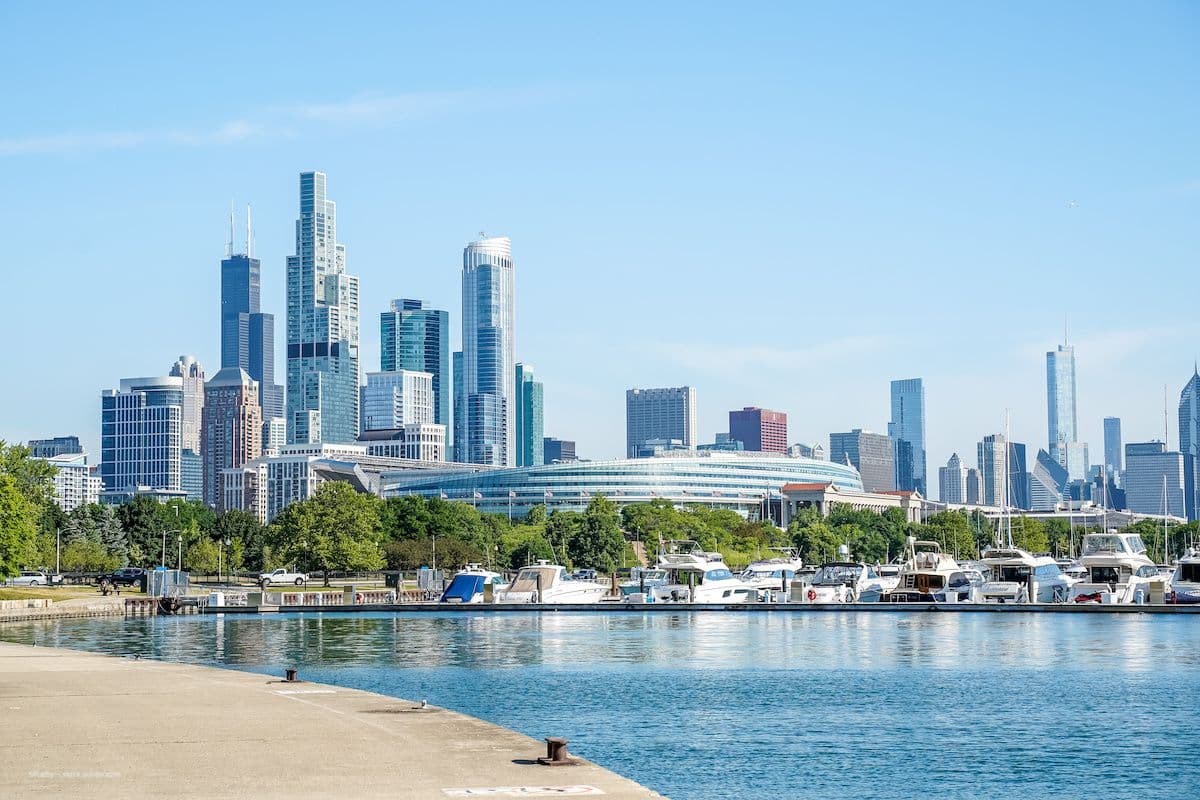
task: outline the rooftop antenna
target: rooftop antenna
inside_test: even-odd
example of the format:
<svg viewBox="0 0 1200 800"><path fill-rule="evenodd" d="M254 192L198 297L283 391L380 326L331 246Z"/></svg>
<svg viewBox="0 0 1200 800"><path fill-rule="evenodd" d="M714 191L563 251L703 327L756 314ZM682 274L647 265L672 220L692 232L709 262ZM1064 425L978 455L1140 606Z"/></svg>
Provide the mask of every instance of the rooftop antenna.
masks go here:
<svg viewBox="0 0 1200 800"><path fill-rule="evenodd" d="M1064 315L1064 347L1069 344L1069 315Z"/></svg>
<svg viewBox="0 0 1200 800"><path fill-rule="evenodd" d="M248 258L253 257L252 246L252 235L251 212L251 206L248 202L246 212L246 254Z"/></svg>
<svg viewBox="0 0 1200 800"><path fill-rule="evenodd" d="M1168 388L1167 384L1164 384L1164 450L1169 451L1169 416L1168 409L1169 401Z"/></svg>
<svg viewBox="0 0 1200 800"><path fill-rule="evenodd" d="M234 233L235 229L234 214L234 202L231 198L230 217L229 216L230 222L228 248L227 257L232 257L234 254Z"/></svg>

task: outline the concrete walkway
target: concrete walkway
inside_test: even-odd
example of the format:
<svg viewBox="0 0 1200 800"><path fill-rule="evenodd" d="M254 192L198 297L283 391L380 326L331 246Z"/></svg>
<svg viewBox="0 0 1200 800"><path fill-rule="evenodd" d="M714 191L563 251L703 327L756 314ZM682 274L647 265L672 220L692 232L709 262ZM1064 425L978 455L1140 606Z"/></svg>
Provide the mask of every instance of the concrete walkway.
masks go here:
<svg viewBox="0 0 1200 800"><path fill-rule="evenodd" d="M287 683L272 677L227 670L0 643L0 795L8 797L336 798L567 797L655 798L659 795L590 763L559 767L539 766L533 760L546 753L544 743L485 722L439 708L415 709L412 702L321 684ZM530 687L530 702L536 702L536 687Z"/></svg>

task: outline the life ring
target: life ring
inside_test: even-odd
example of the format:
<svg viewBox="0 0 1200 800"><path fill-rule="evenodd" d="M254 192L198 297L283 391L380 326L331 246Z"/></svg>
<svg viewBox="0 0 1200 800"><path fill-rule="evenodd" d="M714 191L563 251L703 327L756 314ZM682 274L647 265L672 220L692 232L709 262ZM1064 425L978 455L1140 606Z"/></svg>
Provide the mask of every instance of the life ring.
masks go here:
<svg viewBox="0 0 1200 800"><path fill-rule="evenodd" d="M814 588L809 588L806 593L806 597L808 601L812 602L817 599L817 593Z"/></svg>
<svg viewBox="0 0 1200 800"><path fill-rule="evenodd" d="M355 593L355 604L363 604L364 600L364 596L362 592Z"/></svg>

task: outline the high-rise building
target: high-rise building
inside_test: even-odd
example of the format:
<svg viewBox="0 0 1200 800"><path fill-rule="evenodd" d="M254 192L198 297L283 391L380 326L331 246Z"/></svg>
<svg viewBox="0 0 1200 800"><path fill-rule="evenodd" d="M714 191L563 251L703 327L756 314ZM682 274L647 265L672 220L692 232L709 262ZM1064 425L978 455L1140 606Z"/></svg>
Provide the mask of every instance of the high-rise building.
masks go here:
<svg viewBox="0 0 1200 800"><path fill-rule="evenodd" d="M122 379L119 390L104 390L101 394L101 455L100 476L106 490L121 491L143 487L176 491L183 490L182 455L183 406L184 402L183 379L179 376Z"/></svg>
<svg viewBox="0 0 1200 800"><path fill-rule="evenodd" d="M730 410L729 415L729 439L742 442L746 451L787 453L787 413L752 407L745 407L741 410Z"/></svg>
<svg viewBox="0 0 1200 800"><path fill-rule="evenodd" d="M235 367L245 370L258 385L260 404L264 420L284 416L284 402L283 387L274 383L274 315L261 312L261 263L252 253L249 213L247 209L246 246L240 253L235 243L232 215L227 257L221 261L220 318L221 342L221 368Z"/></svg>
<svg viewBox="0 0 1200 800"><path fill-rule="evenodd" d="M1156 515L1164 514L1164 505L1168 514L1181 517L1186 513L1184 498L1184 454L1168 451L1165 443L1156 441L1140 443L1129 443L1125 445L1125 480L1126 502L1129 512Z"/></svg>
<svg viewBox="0 0 1200 800"><path fill-rule="evenodd" d="M296 254L287 258L287 356L286 411L289 443L353 443L359 431L359 280L345 271L345 249L336 239L336 203L327 199L325 173L305 172L300 174L300 209L296 227Z"/></svg>
<svg viewBox="0 0 1200 800"><path fill-rule="evenodd" d="M939 468L939 499L941 503L962 504L967 504L967 471L958 455L954 452L944 467Z"/></svg>
<svg viewBox="0 0 1200 800"><path fill-rule="evenodd" d="M982 505L999 506L1003 504L1005 482L1006 458L1005 448L1006 438L1001 434L986 435L977 445L977 456L982 485Z"/></svg>
<svg viewBox="0 0 1200 800"><path fill-rule="evenodd" d="M544 463L548 464L573 462L578 460L576 454L576 442L571 440L564 440L553 437L545 437L543 443Z"/></svg>
<svg viewBox="0 0 1200 800"><path fill-rule="evenodd" d="M182 402L182 448L198 454L201 448L201 430L204 399L205 373L203 368L193 355L181 355L170 370L169 375L181 378Z"/></svg>
<svg viewBox="0 0 1200 800"><path fill-rule="evenodd" d="M203 498L205 503L219 511L223 510L222 470L238 467L262 455L262 415L257 383L240 366L228 366L223 368L206 383L203 422Z"/></svg>
<svg viewBox="0 0 1200 800"><path fill-rule="evenodd" d="M895 491L894 445L892 439L888 436L854 428L851 432L830 433L829 461L841 464L848 463L858 470L862 479L864 490L868 492Z"/></svg>
<svg viewBox="0 0 1200 800"><path fill-rule="evenodd" d="M982 476L980 472L977 468L968 468L966 480L966 504L971 505L983 505L984 491L984 484Z"/></svg>
<svg viewBox="0 0 1200 800"><path fill-rule="evenodd" d="M678 387L645 389L637 388L626 390L626 405L627 455L634 459L645 443L654 440L679 440L683 449L695 449L698 443L696 415L696 391L694 387L684 386Z"/></svg>
<svg viewBox="0 0 1200 800"><path fill-rule="evenodd" d="M1034 511L1055 511L1063 497L1069 481L1066 469L1049 455L1047 450L1039 449L1028 478L1028 509Z"/></svg>
<svg viewBox="0 0 1200 800"><path fill-rule="evenodd" d="M529 365L520 362L516 366L515 389L517 459L516 466L538 466L545 463L544 450L544 423L543 419L544 391L543 384L534 378L534 369Z"/></svg>
<svg viewBox="0 0 1200 800"><path fill-rule="evenodd" d="M1194 368L1194 373L1181 392L1179 406L1179 430L1180 450L1184 458L1184 481L1185 511L1189 521L1200 518L1200 369Z"/></svg>
<svg viewBox="0 0 1200 800"><path fill-rule="evenodd" d="M95 466L87 465L87 455L84 451L59 453L48 456L33 456L47 462L57 468L53 479L55 501L63 512L68 513L81 506L98 503L103 484Z"/></svg>
<svg viewBox="0 0 1200 800"><path fill-rule="evenodd" d="M788 448L788 455L792 457L797 457L810 458L816 460L828 460L828 454L824 445L819 443L795 443Z"/></svg>
<svg viewBox="0 0 1200 800"><path fill-rule="evenodd" d="M399 429L412 424L434 424L435 413L432 383L433 376L429 372L402 369L393 371L366 373L367 382L361 389L362 431Z"/></svg>
<svg viewBox="0 0 1200 800"><path fill-rule="evenodd" d="M452 356L453 392L454 401L453 406L453 429L456 433L452 441L452 460L461 463L465 463L466 455L466 399L463 393L464 382L463 377L463 351L455 351Z"/></svg>
<svg viewBox="0 0 1200 800"><path fill-rule="evenodd" d="M506 237L482 236L466 246L463 255L462 290L462 396L465 407L464 449L462 455L468 463L513 467L516 463L515 358L515 310L514 269L510 240Z"/></svg>
<svg viewBox="0 0 1200 800"><path fill-rule="evenodd" d="M891 380L891 420L888 425L888 435L896 441L908 443L908 447L896 447L896 484L898 489L907 491L916 490L925 496L927 492L927 478L925 424L925 393L922 378Z"/></svg>
<svg viewBox="0 0 1200 800"><path fill-rule="evenodd" d="M1104 465L1108 482L1118 481L1120 474L1123 469L1121 424L1120 417L1104 417L1103 422L1104 448Z"/></svg>
<svg viewBox="0 0 1200 800"><path fill-rule="evenodd" d="M37 440L29 440L28 445L31 457L46 459L61 455L72 455L84 453L78 437L73 435Z"/></svg>
<svg viewBox="0 0 1200 800"><path fill-rule="evenodd" d="M421 300L407 299L392 300L390 310L380 313L381 350L380 369L384 372L407 370L429 373L432 377L434 415L433 422L445 426L447 431L447 441L452 441L451 378L449 339L449 319L447 311L430 308Z"/></svg>
<svg viewBox="0 0 1200 800"><path fill-rule="evenodd" d="M1076 364L1073 346L1064 343L1046 354L1049 453L1058 463L1067 468L1072 479L1086 478L1086 469L1081 475L1071 472L1066 444L1077 442Z"/></svg>
<svg viewBox="0 0 1200 800"><path fill-rule="evenodd" d="M1086 480L1090 472L1088 444L1081 442L1068 442L1064 444L1065 458L1065 466L1072 482Z"/></svg>

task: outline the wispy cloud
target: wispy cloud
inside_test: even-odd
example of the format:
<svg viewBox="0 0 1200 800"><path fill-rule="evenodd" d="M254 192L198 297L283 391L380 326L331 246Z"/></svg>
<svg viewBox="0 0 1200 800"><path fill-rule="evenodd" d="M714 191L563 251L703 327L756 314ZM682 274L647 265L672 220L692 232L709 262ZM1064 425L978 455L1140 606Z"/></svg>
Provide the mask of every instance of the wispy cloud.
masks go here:
<svg viewBox="0 0 1200 800"><path fill-rule="evenodd" d="M1071 334L1070 342L1082 358L1095 358L1111 365L1121 364L1131 358L1143 353L1148 349L1196 335L1200 327L1191 323L1176 324L1133 328L1116 328L1084 333L1078 336ZM1037 363L1037 359L1044 359L1046 352L1053 348L1042 342L1025 342L1017 351L1017 357L1024 362Z"/></svg>
<svg viewBox="0 0 1200 800"><path fill-rule="evenodd" d="M366 93L335 101L280 105L262 109L259 113L228 120L214 127L187 128L174 126L118 131L63 132L16 137L0 138L0 156L20 156L130 149L147 146L201 147L233 145L252 140L283 138L299 135L307 129L324 126L389 125L478 109L488 110L544 101L552 97L556 92L543 88L489 90L461 90L389 94Z"/></svg>
<svg viewBox="0 0 1200 800"><path fill-rule="evenodd" d="M826 364L850 357L881 353L890 348L889 337L870 335L855 335L811 344L801 348L784 348L766 345L720 345L698 342L659 342L648 345L651 351L683 367L699 371L727 374L731 371L743 372L771 369L809 367Z"/></svg>

